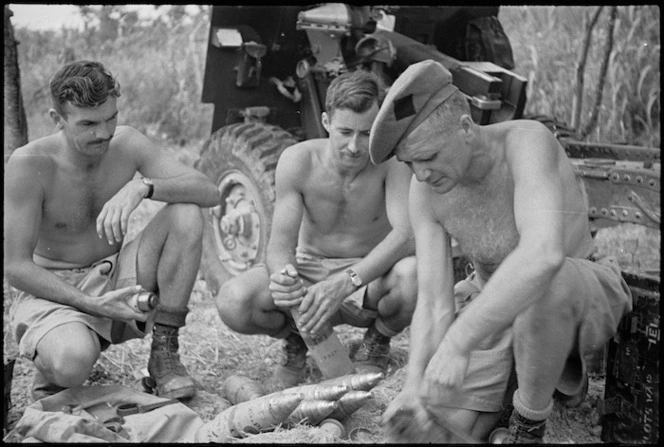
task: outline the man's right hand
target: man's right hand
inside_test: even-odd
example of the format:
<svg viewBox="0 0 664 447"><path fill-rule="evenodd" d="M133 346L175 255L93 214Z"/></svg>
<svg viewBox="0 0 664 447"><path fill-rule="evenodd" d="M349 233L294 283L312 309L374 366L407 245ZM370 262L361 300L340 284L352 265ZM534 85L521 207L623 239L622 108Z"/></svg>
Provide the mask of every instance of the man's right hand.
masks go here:
<svg viewBox="0 0 664 447"><path fill-rule="evenodd" d="M272 298L276 306L282 308L291 308L300 304L307 291L301 278L299 278L297 271L292 264L287 264L281 271L271 274L269 288Z"/></svg>
<svg viewBox="0 0 664 447"><path fill-rule="evenodd" d="M410 389L404 388L388 406L381 419L381 424L385 429L388 435L393 442L407 442L416 440L421 438L421 435L427 431L431 423L427 411L423 405L417 393Z"/></svg>
<svg viewBox="0 0 664 447"><path fill-rule="evenodd" d="M129 299L144 290L141 286L131 286L108 292L98 297L92 297L90 302L92 306L88 313L101 317L110 318L111 320L128 322L134 320L143 322L147 321L152 311L143 312L134 308L129 303Z"/></svg>

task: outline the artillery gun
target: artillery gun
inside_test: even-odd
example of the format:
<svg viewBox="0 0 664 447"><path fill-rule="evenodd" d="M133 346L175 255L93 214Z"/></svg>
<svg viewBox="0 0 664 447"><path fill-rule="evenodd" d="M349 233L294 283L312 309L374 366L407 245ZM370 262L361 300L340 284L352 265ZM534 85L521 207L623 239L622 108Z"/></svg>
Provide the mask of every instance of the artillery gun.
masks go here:
<svg viewBox="0 0 664 447"><path fill-rule="evenodd" d="M375 72L387 87L411 64L427 59L438 61L452 73L453 81L468 98L475 122L486 124L524 117L527 80L512 70L511 47L498 22L498 7L449 7L359 6L333 3L308 6L212 6L202 101L215 104L211 136L205 143L196 166L217 184L222 197L219 205L205 211L206 222L201 272L211 292L215 295L223 282L265 261L275 196L274 170L282 150L300 140L326 137L320 118L329 81L345 71L363 69ZM634 292L635 310L624 318L619 335L610 343L607 367L607 395L601 406L604 412L603 440L626 442L651 442L658 439L658 381L659 316L659 271L622 272ZM547 117L532 117L547 125L563 145L586 189L592 231L625 222L660 228L660 149L614 144L585 143L576 138L574 131ZM479 22L491 24L486 35L472 34Z"/></svg>

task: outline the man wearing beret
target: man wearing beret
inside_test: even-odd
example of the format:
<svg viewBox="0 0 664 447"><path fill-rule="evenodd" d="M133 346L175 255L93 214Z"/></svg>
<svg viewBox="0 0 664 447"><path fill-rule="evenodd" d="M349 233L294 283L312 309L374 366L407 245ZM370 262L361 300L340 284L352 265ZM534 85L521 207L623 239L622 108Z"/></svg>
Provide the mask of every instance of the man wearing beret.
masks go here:
<svg viewBox="0 0 664 447"><path fill-rule="evenodd" d="M529 443L543 442L546 419L551 414L555 390L568 396L584 393L587 381L583 354L601 347L614 334L620 319L631 307L631 296L614 259L594 260L595 249L589 228L583 189L565 153L551 132L537 121L517 120L481 126L473 122L467 99L452 83L452 76L442 65L430 60L411 65L391 86L371 130L370 157L378 165L394 155L414 172L409 199L410 216L415 234L418 271L418 299L411 327L410 353L404 389L388 407L382 419L393 437L403 440L418 439L434 420L485 441L499 416L514 363L518 385L513 393L508 442ZM456 239L462 252L473 261L474 273L454 286L450 238ZM416 414L414 418L394 417L405 411Z"/></svg>
<svg viewBox="0 0 664 447"><path fill-rule="evenodd" d="M322 123L330 137L304 141L287 148L280 157L276 170L276 199L266 265L259 265L226 282L218 294L216 303L221 319L232 329L243 334L265 334L284 341L282 358L275 371L275 380L280 387L291 387L305 378L307 348L290 315L290 309L299 306L299 328L315 337L326 322L367 328L363 341L353 358L358 372L385 371L389 359L390 339L410 324L417 294L413 237L408 216L408 191L412 174L404 165L393 160L379 166L371 165L369 158L369 133L379 108L379 84L376 76L362 69L340 75L332 81L327 91Z"/></svg>

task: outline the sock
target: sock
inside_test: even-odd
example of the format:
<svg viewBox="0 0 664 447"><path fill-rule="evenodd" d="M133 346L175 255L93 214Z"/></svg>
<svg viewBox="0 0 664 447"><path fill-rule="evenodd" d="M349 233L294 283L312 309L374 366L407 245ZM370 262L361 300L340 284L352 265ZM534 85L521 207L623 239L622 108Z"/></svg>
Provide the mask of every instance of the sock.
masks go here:
<svg viewBox="0 0 664 447"><path fill-rule="evenodd" d="M516 411L522 416L527 419L534 421L543 421L547 419L552 412L553 408L553 399L551 398L548 405L544 409L540 410L533 410L526 407L523 403L520 397L518 388L514 393L513 400L513 404Z"/></svg>

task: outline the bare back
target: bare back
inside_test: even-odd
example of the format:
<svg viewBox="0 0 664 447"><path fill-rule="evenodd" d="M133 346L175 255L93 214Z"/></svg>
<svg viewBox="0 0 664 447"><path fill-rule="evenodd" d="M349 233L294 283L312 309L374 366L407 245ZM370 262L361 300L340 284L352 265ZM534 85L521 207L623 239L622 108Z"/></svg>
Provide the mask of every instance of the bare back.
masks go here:
<svg viewBox="0 0 664 447"><path fill-rule="evenodd" d="M41 138L16 151L10 159L7 169L16 171L14 176L32 179L33 189L31 203L21 205L35 208L32 214L38 221L37 238L34 253L45 258L83 266L88 265L119 250L121 244L110 245L105 239L100 239L96 231L96 219L105 203L135 176L138 165L135 155L123 144L129 130L120 126L110 143L110 149L97 165L75 164L67 154L66 142L60 133ZM29 224L24 221L17 224Z"/></svg>
<svg viewBox="0 0 664 447"><path fill-rule="evenodd" d="M532 157L534 152L530 150L527 142L506 150L507 144L510 140L510 129L519 126L519 131L524 132L524 122L495 124L497 141L503 142L494 146L495 164L487 176L478 184L470 186L458 185L448 193L443 195L433 194L438 217L448 233L459 242L460 249L487 273L492 273L511 251L517 246L519 239L514 209L515 186L514 173L507 156L507 151L512 150L512 157ZM558 151L556 165L551 168L556 170L561 179L563 209L550 211L562 217L564 231L563 239L565 255L572 257L586 257L592 252L593 244L590 233L586 207L580 183L576 179L572 166L560 145L551 137L550 150ZM522 135L512 139L525 140ZM540 132L543 130L535 127L532 131Z"/></svg>
<svg viewBox="0 0 664 447"><path fill-rule="evenodd" d="M386 177L388 170L386 165L374 166L369 163L358 175L351 179L345 179L325 163L326 139L305 141L293 149L301 153L301 162L297 170L297 178L293 180L294 188L301 194L304 206L304 211L297 245L311 252L328 257L363 257L373 249L392 229L387 217L386 204Z"/></svg>

